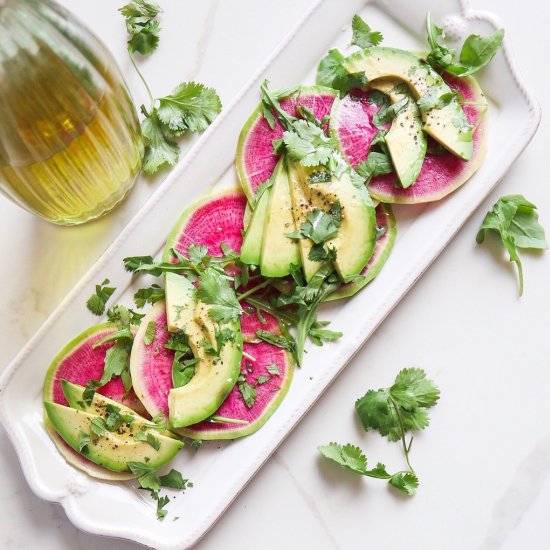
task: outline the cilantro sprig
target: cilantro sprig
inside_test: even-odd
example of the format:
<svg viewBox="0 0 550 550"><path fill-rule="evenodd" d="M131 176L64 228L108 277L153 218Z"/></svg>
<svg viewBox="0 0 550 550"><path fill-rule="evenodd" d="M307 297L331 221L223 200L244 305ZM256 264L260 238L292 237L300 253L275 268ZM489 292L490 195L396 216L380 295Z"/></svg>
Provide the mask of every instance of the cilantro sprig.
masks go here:
<svg viewBox="0 0 550 550"><path fill-rule="evenodd" d="M374 469L367 469L367 458L359 448L351 444L341 445L334 443L319 447L321 454L351 471L365 476L386 479L393 487L407 495L414 495L419 483L417 476L410 462L410 452L413 440L412 433L407 443L407 433L426 428L429 424L429 409L439 401L440 392L434 382L428 379L423 369L409 368L400 371L391 387L368 391L365 395L356 401L355 408L363 427L366 431L375 430L392 441L401 441L408 469L392 474L388 473L385 466L379 462Z"/></svg>
<svg viewBox="0 0 550 550"><path fill-rule="evenodd" d="M143 162L143 171L149 174L153 174L166 165L173 165L178 161L180 152L179 146L174 140L189 132L197 132L204 131L221 111L221 101L215 90L195 82L186 82L178 84L168 95L155 98L133 57L136 52L146 56L150 54L158 47L160 26L156 16L163 11L154 0L133 0L119 10L125 18L127 31L129 35L128 52L133 65L144 85L150 100L149 109L141 104L141 111L145 118L142 122L142 133L145 140L145 148Z"/></svg>
<svg viewBox="0 0 550 550"><path fill-rule="evenodd" d="M429 12L426 21L428 43L431 48L426 60L434 67L458 76L465 76L473 74L489 63L501 46L504 36L504 29L498 29L487 36L475 35L469 35L464 42L458 60L455 59L457 53L445 43L445 32L433 20Z"/></svg>
<svg viewBox="0 0 550 550"><path fill-rule="evenodd" d="M538 221L537 207L520 194L503 196L494 204L491 210L487 213L477 234L476 239L479 245L483 242L487 231L494 231L499 237L509 254L510 262L514 262L517 266L519 278L519 295L523 295L523 268L517 249L548 249L544 229Z"/></svg>

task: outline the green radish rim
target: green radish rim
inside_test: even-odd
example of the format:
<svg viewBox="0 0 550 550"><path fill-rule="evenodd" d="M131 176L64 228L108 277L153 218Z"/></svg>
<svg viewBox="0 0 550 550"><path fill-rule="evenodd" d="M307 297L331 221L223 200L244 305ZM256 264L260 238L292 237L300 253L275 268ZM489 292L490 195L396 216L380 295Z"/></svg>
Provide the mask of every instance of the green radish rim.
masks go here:
<svg viewBox="0 0 550 550"><path fill-rule="evenodd" d="M344 285L327 297L326 301L332 301L351 297L372 281L379 273L383 267L393 248L397 234L397 224L391 206L387 204L380 203L376 209L380 208L385 216L387 230L386 228L385 239L382 250L378 253L375 247L375 259L374 263L368 266L367 273L363 278Z"/></svg>

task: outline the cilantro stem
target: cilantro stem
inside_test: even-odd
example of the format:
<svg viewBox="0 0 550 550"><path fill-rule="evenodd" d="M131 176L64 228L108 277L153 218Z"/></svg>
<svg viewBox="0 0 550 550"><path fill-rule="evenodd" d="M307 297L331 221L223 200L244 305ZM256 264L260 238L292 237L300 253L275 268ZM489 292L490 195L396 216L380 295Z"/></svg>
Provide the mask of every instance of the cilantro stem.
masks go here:
<svg viewBox="0 0 550 550"><path fill-rule="evenodd" d="M237 300L242 300L253 294L257 291L269 285L273 280L272 278L269 278L255 286L243 293L237 296Z"/></svg>
<svg viewBox="0 0 550 550"><path fill-rule="evenodd" d="M290 129L295 118L291 116L281 108L278 100L274 100L271 96L267 86L268 86L267 81L264 80L261 86L261 90L265 97L269 98L271 106L274 108L278 115L279 120L286 130Z"/></svg>
<svg viewBox="0 0 550 550"><path fill-rule="evenodd" d="M144 77L136 64L132 54L128 48L128 53L132 64L134 68L141 80L144 85L150 100L151 105L150 109L152 112L154 105L154 99L152 95L151 91Z"/></svg>
<svg viewBox="0 0 550 550"><path fill-rule="evenodd" d="M220 416L215 415L210 417L210 421L214 422L215 423L225 423L238 424L245 425L249 424L249 421L242 419L237 419Z"/></svg>
<svg viewBox="0 0 550 550"><path fill-rule="evenodd" d="M397 416L400 427L401 435L401 439L406 461L409 468L412 473L416 475L414 470L410 463L409 458L409 454L410 446L412 443L412 435L411 438L410 444L408 447L405 438L405 432L403 420L398 406L391 395L388 396L393 406Z"/></svg>

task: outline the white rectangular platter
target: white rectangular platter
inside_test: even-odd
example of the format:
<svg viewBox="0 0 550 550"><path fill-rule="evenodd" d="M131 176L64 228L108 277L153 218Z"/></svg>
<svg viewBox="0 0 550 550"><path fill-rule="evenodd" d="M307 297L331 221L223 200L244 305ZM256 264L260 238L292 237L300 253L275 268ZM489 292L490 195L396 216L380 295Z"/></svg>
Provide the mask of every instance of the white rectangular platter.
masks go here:
<svg viewBox="0 0 550 550"><path fill-rule="evenodd" d="M344 338L333 344L309 349L303 368L297 371L290 392L277 412L259 432L243 440L221 443L205 443L198 452L185 448L173 465L194 482L194 488L170 503L170 514L181 520L157 522L153 503L135 482L115 483L98 482L74 470L57 453L42 424L42 382L48 362L69 339L95 322L83 305L97 282L108 276L118 289L113 300L130 304L136 284L122 266L123 256L158 253L181 210L215 185L236 185L233 157L240 128L257 103L260 83L267 76L274 88L313 82L317 63L330 47L346 48L350 35L348 25L357 12L374 28L383 32L386 45L415 49L424 48L424 19L428 10L453 33L491 32L499 23L492 15L471 12L463 1L441 0L437 2L397 0L366 3L362 0L319 0L275 53L171 173L130 224L67 297L8 368L0 383L0 417L15 447L29 485L38 496L61 504L72 522L80 528L93 533L125 538L162 550L189 548L206 532L340 372L355 353L432 262L526 146L536 130L540 118L539 107L521 82L506 45L479 78L490 102L488 154L481 168L466 185L442 202L427 206L397 208L398 238L393 252L379 277L355 298L323 308L322 317L332 320L332 329L344 331Z"/></svg>

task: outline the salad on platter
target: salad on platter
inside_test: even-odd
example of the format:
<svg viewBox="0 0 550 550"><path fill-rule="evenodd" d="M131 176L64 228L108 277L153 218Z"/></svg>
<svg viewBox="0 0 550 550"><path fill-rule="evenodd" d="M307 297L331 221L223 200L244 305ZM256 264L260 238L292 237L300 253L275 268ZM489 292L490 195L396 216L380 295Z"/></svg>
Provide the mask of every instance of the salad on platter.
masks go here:
<svg viewBox="0 0 550 550"><path fill-rule="evenodd" d="M429 51L420 53L380 45L383 37L356 15L353 20L352 54L331 50L319 63L316 84L273 91L266 80L261 87L261 102L245 123L238 138L235 162L241 187L215 190L185 209L169 235L161 258L146 255L123 258L125 267L137 277L144 273L160 280L134 293L135 308L107 304L115 290L105 278L87 302L88 310L107 319L73 338L52 360L44 382L44 424L56 446L69 464L100 480L121 481L133 478L156 500L159 520L166 516L167 495L161 496L161 487L184 490L193 485L174 469L161 476L158 471L170 463L185 443L198 447L203 440L236 439L255 433L276 413L301 365L308 342L321 347L344 336L317 317L322 302L349 299L379 275L393 247L398 231L391 204L416 204L440 200L468 181L482 163L487 141L487 100L472 74L491 60L503 40L500 30L486 37L472 35L466 39L459 57L444 42L444 32L427 16Z"/></svg>

